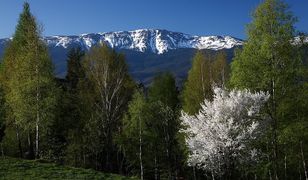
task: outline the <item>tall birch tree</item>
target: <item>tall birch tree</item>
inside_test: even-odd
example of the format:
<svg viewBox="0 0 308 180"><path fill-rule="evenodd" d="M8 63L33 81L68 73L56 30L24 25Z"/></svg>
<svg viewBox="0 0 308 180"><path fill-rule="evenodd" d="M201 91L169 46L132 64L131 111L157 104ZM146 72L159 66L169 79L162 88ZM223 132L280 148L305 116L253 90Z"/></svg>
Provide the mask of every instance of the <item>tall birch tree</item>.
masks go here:
<svg viewBox="0 0 308 180"><path fill-rule="evenodd" d="M53 111L56 104L56 88L53 73L53 66L48 53L47 47L41 39L41 30L37 24L35 17L31 14L29 4L25 3L17 25L16 30L11 43L9 45L8 49L13 49L15 50L5 54L4 61L4 71L9 73L5 75L6 79L5 94L6 101L11 111L16 124L24 130L28 131L29 141L32 141L32 134L35 134L35 157L40 158L40 136L52 121L54 113Z"/></svg>

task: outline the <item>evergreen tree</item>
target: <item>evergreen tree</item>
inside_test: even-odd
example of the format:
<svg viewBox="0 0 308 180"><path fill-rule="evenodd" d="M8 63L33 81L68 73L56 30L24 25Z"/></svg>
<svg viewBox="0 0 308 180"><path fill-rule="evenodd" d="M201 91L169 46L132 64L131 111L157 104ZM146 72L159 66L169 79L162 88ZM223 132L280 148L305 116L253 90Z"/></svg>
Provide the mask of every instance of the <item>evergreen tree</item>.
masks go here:
<svg viewBox="0 0 308 180"><path fill-rule="evenodd" d="M155 77L149 89L149 96L148 94L149 101L154 102L160 101L161 102L167 106L169 106L171 109L176 110L177 107L178 109L179 104L178 93L177 88L175 83L175 79L172 74L168 73L163 73L165 74L161 74Z"/></svg>
<svg viewBox="0 0 308 180"><path fill-rule="evenodd" d="M36 23L35 17L31 14L29 4L25 3L14 35L12 41L9 45L8 50L4 58L4 69L6 79L5 92L5 98L8 105L11 110L11 114L17 126L28 132L29 138L29 151L32 151L32 135L35 131L35 154L37 158L40 156L40 136L46 129L51 122L54 114L53 110L56 104L56 89L53 77L53 66L49 57L46 45L45 45L40 36L40 30Z"/></svg>
<svg viewBox="0 0 308 180"><path fill-rule="evenodd" d="M81 60L85 53L84 52L81 48L82 47L75 47L77 48L73 48L68 52L67 59L67 71L66 80L68 81L70 90L71 89L76 89L78 84L78 81L83 78L84 74L81 63Z"/></svg>
<svg viewBox="0 0 308 180"><path fill-rule="evenodd" d="M282 177L282 173L278 172L284 172L282 164L286 165L284 161L285 157L283 152L286 147L283 137L283 129L296 122L297 116L291 111L290 107L294 105L298 90L298 75L300 64L297 48L291 42L295 36L294 24L296 21L291 12L288 11L288 7L282 0L265 0L255 11L253 15L253 21L249 24L247 29L248 39L245 43L242 51L237 51L232 64L231 86L242 89L247 88L256 91L265 91L271 94L266 110L267 114L271 117L271 128L270 139L268 143L271 151L268 156L270 160L270 168L266 170L270 177L277 179Z"/></svg>
<svg viewBox="0 0 308 180"><path fill-rule="evenodd" d="M83 161L82 152L83 154L83 145L84 143L80 137L84 135L83 132L83 128L84 124L81 117L81 110L82 112L81 106L80 89L79 85L80 80L84 79L84 71L82 65L82 59L86 53L80 47L76 47L71 49L68 53L67 58L67 70L66 81L64 87L64 93L61 99L62 99L61 108L62 112L60 115L62 121L65 121L66 128L62 130L67 143L65 159L67 163L76 166L84 166Z"/></svg>

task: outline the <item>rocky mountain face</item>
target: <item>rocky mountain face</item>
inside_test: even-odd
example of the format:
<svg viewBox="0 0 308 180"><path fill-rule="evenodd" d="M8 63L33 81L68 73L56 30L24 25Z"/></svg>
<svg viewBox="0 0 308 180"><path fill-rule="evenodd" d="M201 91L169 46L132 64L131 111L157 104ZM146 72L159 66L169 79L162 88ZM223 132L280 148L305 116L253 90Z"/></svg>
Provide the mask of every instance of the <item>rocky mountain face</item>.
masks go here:
<svg viewBox="0 0 308 180"><path fill-rule="evenodd" d="M139 29L141 30L97 33L82 34L78 36L49 36L42 38L48 46L50 54L56 68L56 75L59 77L64 77L66 73L66 56L69 49L73 47L81 46L84 50L88 50L93 46L99 43L105 43L109 46L125 54L132 75L137 81L148 84L153 76L158 73L165 71L169 71L173 73L179 82L185 78L190 67L193 54L198 50L206 51L210 53L221 50L226 51L230 59L233 55L233 49L242 46L243 42L242 40L228 36L194 36L182 33L156 29ZM0 56L2 55L6 44L11 39L8 38L4 39L0 39Z"/></svg>

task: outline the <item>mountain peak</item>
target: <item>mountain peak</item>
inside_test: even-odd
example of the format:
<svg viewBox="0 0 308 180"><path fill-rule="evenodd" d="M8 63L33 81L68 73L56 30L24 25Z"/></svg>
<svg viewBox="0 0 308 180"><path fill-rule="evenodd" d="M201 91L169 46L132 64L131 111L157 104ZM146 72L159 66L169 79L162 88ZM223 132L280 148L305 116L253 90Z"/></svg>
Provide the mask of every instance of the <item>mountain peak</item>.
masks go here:
<svg viewBox="0 0 308 180"><path fill-rule="evenodd" d="M141 52L149 52L158 54L162 54L171 50L176 49L182 48L203 49L209 49L213 50L228 49L238 46L242 45L243 41L239 39L228 36L195 36L178 32L174 32L162 29L136 29L138 30L126 31L107 32L99 33L90 33L82 34L78 36L49 36L44 38L49 46L61 46L67 48L73 44L81 46L85 49L89 49L94 45L98 43L105 43L111 47L117 49L126 49L133 50Z"/></svg>

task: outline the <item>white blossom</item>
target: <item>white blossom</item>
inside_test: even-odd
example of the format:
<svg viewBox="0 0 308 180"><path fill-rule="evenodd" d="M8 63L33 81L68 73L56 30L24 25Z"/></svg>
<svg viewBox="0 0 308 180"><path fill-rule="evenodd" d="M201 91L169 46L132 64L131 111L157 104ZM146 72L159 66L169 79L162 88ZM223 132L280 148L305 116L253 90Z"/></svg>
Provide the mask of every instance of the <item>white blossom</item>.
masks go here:
<svg viewBox="0 0 308 180"><path fill-rule="evenodd" d="M261 108L268 99L269 95L263 92L253 93L247 90L233 90L230 92L224 89L215 87L214 90L214 96L212 101L206 100L201 104L201 109L198 114L191 116L183 112L181 118L186 128L182 130L188 134L186 141L188 147L191 152L188 159L188 165L198 167L207 170L216 174L223 174L225 169L229 167L233 163L237 161L246 161L257 158L258 153L256 149L252 149L250 145L251 141L259 137L265 129L262 125L265 121L265 119L260 113Z"/></svg>

